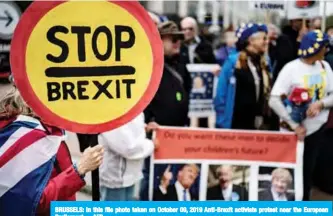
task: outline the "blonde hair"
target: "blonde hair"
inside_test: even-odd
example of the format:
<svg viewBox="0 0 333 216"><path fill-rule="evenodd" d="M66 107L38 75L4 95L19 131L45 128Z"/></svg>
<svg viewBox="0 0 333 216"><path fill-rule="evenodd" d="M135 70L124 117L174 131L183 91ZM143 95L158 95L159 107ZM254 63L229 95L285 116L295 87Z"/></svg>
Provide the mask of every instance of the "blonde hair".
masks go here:
<svg viewBox="0 0 333 216"><path fill-rule="evenodd" d="M260 59L260 65L262 72L264 84L264 92L265 94L269 94L271 89L271 79L269 69L269 65L268 63L265 55L262 55ZM249 58L247 53L244 50L239 52L239 59L238 57L239 64L236 65L236 68L239 69L244 69L249 70L248 61Z"/></svg>
<svg viewBox="0 0 333 216"><path fill-rule="evenodd" d="M19 115L35 116L35 115L32 110L25 102L21 96L17 88L12 88L0 101L0 117L9 117L7 118L13 117Z"/></svg>
<svg viewBox="0 0 333 216"><path fill-rule="evenodd" d="M286 169L282 168L277 168L275 169L274 169L271 175L272 175L272 181L275 178L283 178L287 180L288 184L291 184L293 180L292 177L291 173Z"/></svg>
<svg viewBox="0 0 333 216"><path fill-rule="evenodd" d="M200 170L199 166L195 164L185 164L182 168L181 170L185 168L185 167L189 167L195 170L196 174L199 174Z"/></svg>

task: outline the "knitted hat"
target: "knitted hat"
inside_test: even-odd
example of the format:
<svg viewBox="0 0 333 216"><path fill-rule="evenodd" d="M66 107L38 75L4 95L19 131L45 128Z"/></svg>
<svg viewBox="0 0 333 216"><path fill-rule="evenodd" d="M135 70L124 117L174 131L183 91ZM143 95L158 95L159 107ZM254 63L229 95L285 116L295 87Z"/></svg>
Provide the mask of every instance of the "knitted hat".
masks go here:
<svg viewBox="0 0 333 216"><path fill-rule="evenodd" d="M307 33L302 39L299 50L298 51L298 55L302 58L307 58L316 55L323 47L328 45L329 43L329 38L327 34L322 32L319 30L315 30Z"/></svg>
<svg viewBox="0 0 333 216"><path fill-rule="evenodd" d="M246 45L247 47L249 37L258 32L263 32L267 33L267 26L263 24L257 23L259 24L253 23L251 23L245 24L244 23L237 29L236 34L238 40L236 44L237 50L240 51L246 48Z"/></svg>
<svg viewBox="0 0 333 216"><path fill-rule="evenodd" d="M243 23L240 27L240 28L237 29L236 34L238 41L245 41L252 35L258 32L266 32L267 34L267 26L263 24L257 23L259 24L254 23L250 23L246 24Z"/></svg>

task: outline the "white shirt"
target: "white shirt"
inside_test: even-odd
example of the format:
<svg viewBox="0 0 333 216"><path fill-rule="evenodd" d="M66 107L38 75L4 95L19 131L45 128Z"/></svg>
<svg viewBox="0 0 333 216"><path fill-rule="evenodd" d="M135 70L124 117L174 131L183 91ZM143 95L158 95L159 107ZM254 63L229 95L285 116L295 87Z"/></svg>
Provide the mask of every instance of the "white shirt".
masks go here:
<svg viewBox="0 0 333 216"><path fill-rule="evenodd" d="M100 168L100 185L110 188L120 188L132 186L143 178L142 170L144 159L152 154L154 149L154 145L152 141L146 138L144 116L143 112L135 118L126 124L118 128L99 134L98 139L99 143L103 145L105 149L103 162Z"/></svg>
<svg viewBox="0 0 333 216"><path fill-rule="evenodd" d="M274 201L288 201L288 200L285 193L283 193L283 194L279 196L279 195L275 190L271 189L271 191L273 198Z"/></svg>
<svg viewBox="0 0 333 216"><path fill-rule="evenodd" d="M185 190L184 188L179 181L176 181L174 185L176 190L178 201L184 201L184 190ZM191 197L189 189L186 189L186 201L191 201ZM163 187L159 186L160 191L165 195L166 193L167 195L167 192Z"/></svg>
<svg viewBox="0 0 333 216"><path fill-rule="evenodd" d="M314 101L322 100L323 98L327 97L328 93L333 93L333 74L332 70L327 62L323 61L325 67L326 73L322 68L320 62L318 61L313 65L309 65L303 62L299 59L290 62L281 70L272 90L271 95L274 96L289 95L295 87L299 87L309 89L310 97L315 99ZM327 108L318 115L313 118L309 118L305 119L303 123L305 128L307 129L307 136L317 131L321 126L327 122L329 111Z"/></svg>
<svg viewBox="0 0 333 216"><path fill-rule="evenodd" d="M194 42L189 45L188 44L189 59L190 63L194 63L195 54L195 50L199 43L200 43L200 39L199 37L195 37L194 40Z"/></svg>
<svg viewBox="0 0 333 216"><path fill-rule="evenodd" d="M226 187L228 188L222 189L222 193L225 201L231 201L232 196L233 184L230 184Z"/></svg>
<svg viewBox="0 0 333 216"><path fill-rule="evenodd" d="M185 190L184 188L179 181L176 181L175 184L176 191L177 193L178 201L185 201L184 198L184 191L186 191L186 197L186 201L191 201L191 197L190 194L189 189L187 189Z"/></svg>

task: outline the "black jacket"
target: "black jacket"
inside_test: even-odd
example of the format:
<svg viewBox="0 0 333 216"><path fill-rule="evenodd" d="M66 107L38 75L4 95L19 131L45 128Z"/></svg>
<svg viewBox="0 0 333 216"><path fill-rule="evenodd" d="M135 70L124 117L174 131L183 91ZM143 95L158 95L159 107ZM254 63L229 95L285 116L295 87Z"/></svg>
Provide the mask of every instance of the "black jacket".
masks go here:
<svg viewBox="0 0 333 216"><path fill-rule="evenodd" d="M199 43L196 48L194 52L195 53L194 58L194 63L200 63L213 64L217 63L212 46L212 45L203 39L201 38ZM183 44L182 44L180 52L181 54L180 58L182 63L186 64L190 63L189 53L187 45Z"/></svg>
<svg viewBox="0 0 333 216"><path fill-rule="evenodd" d="M276 39L276 44L272 44L272 42L269 46L269 56L272 64L273 82L275 81L279 73L286 64L291 61L297 58L298 58L297 53L297 45L295 45L296 41L292 42L288 36L286 35L281 35Z"/></svg>
<svg viewBox="0 0 333 216"><path fill-rule="evenodd" d="M326 54L325 59L325 61L327 61L332 69L333 67L333 46L328 47L330 48L330 51Z"/></svg>
<svg viewBox="0 0 333 216"><path fill-rule="evenodd" d="M269 189L259 192L258 200L261 201L274 201L272 193L270 189ZM286 196L288 201L294 201L295 199L294 195L290 193L287 193Z"/></svg>
<svg viewBox="0 0 333 216"><path fill-rule="evenodd" d="M294 59L298 58L298 51L300 46L300 42L297 41L297 39L299 32L295 30L290 26L287 26L283 28L282 33L286 36L287 36L291 43L293 47L293 53Z"/></svg>
<svg viewBox="0 0 333 216"><path fill-rule="evenodd" d="M178 201L178 197L177 192L175 186L176 185L169 185L167 189L167 193L165 194L162 193L159 188L155 190L154 189L153 197L153 201ZM194 194L190 191L191 201L196 201L198 200L198 196Z"/></svg>
<svg viewBox="0 0 333 216"><path fill-rule="evenodd" d="M171 59L165 58L165 63L162 77L161 82L159 88L150 104L147 107L144 112L145 114L145 121L147 122L154 121L161 125L168 126L184 126L188 124L189 97L189 92L191 87L191 83L190 78L184 70L185 65L175 62ZM171 67L179 76L175 76L169 68Z"/></svg>
<svg viewBox="0 0 333 216"><path fill-rule="evenodd" d="M222 189L221 189L220 185L218 185L208 189L207 192L207 200L225 200L222 193ZM233 184L233 191L231 192L237 193L239 196L239 200L237 201L248 201L248 191L244 187L237 185Z"/></svg>

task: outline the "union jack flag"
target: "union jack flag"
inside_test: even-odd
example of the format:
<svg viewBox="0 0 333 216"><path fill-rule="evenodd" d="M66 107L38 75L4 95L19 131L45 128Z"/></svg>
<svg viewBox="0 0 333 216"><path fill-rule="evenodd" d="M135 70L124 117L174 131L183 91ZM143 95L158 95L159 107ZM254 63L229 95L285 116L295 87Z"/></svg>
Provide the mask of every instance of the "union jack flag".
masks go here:
<svg viewBox="0 0 333 216"><path fill-rule="evenodd" d="M35 215L42 194L50 178L53 169L55 158L61 143L64 139L64 135L63 131L46 126L36 119L26 116L20 115L12 122L3 128L0 128L0 216L29 216Z"/></svg>

